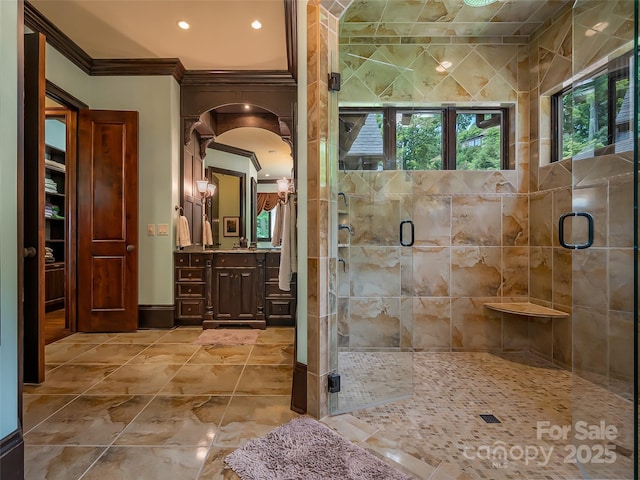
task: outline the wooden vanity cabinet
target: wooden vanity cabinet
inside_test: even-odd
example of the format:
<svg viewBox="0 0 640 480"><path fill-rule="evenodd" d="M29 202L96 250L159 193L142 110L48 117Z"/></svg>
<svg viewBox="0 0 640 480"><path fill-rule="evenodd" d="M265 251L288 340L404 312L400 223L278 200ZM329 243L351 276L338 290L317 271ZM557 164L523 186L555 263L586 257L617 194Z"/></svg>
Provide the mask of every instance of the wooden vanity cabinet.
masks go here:
<svg viewBox="0 0 640 480"><path fill-rule="evenodd" d="M209 291L207 287L208 279L212 275L210 273L213 255L211 252L174 252L175 285L175 319L177 325L201 325L208 311L212 309Z"/></svg>
<svg viewBox="0 0 640 480"><path fill-rule="evenodd" d="M174 252L175 276L175 319L177 325L202 325L205 329L228 325L245 325L263 329L267 326L294 326L296 311L296 286L294 274L290 291L279 290L278 277L280 253L262 250L231 252L210 250L204 251L192 248Z"/></svg>

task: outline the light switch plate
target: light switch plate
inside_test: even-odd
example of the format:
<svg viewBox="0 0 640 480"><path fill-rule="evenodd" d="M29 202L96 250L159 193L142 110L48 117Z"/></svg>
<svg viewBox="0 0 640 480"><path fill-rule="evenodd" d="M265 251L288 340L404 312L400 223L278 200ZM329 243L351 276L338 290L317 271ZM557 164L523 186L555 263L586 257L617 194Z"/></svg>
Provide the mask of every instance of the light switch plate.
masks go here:
<svg viewBox="0 0 640 480"><path fill-rule="evenodd" d="M159 237L160 236L168 236L168 224L158 224L157 229Z"/></svg>
<svg viewBox="0 0 640 480"><path fill-rule="evenodd" d="M150 236L154 236L155 234L155 224L148 224L147 227L147 235Z"/></svg>

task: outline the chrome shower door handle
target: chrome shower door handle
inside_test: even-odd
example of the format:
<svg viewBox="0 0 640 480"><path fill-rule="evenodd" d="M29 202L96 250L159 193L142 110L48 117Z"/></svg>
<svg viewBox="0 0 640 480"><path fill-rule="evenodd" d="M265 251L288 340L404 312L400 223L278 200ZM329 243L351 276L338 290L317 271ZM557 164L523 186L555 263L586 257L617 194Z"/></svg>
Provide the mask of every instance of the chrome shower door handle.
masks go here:
<svg viewBox="0 0 640 480"><path fill-rule="evenodd" d="M412 246L414 243L414 223L410 220L405 220L400 222L399 231L400 246ZM403 228L405 224L410 224L410 232L411 234L409 243L404 241L404 228Z"/></svg>
<svg viewBox="0 0 640 480"><path fill-rule="evenodd" d="M559 242L561 246L567 249L585 249L592 246L594 239L594 220L591 214L584 212L571 212L560 215L558 230ZM588 237L586 243L576 244L566 243L564 237L564 226L565 220L569 217L583 217L587 219L588 225Z"/></svg>

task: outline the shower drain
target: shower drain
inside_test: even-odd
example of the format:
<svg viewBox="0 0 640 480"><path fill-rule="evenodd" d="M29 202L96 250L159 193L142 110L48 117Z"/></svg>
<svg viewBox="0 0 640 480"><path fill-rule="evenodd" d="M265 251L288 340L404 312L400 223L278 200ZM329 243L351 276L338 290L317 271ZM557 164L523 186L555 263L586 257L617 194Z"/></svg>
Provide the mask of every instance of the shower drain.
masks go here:
<svg viewBox="0 0 640 480"><path fill-rule="evenodd" d="M487 423L491 424L492 423L501 423L499 419L492 414L480 414L479 416Z"/></svg>

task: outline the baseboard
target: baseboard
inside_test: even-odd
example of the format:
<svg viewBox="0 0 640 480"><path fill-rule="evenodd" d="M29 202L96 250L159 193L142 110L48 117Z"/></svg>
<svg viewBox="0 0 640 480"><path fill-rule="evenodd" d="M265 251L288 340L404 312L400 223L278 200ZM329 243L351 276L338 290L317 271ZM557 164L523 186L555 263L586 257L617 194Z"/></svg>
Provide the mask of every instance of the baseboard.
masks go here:
<svg viewBox="0 0 640 480"><path fill-rule="evenodd" d="M293 376L293 380L291 400L291 409L296 412L302 414L306 413L307 409L307 365L302 363L296 362L294 367Z"/></svg>
<svg viewBox="0 0 640 480"><path fill-rule="evenodd" d="M138 328L142 329L149 328L165 328L169 329L174 327L174 318L175 306L173 305L139 305L138 308L139 313Z"/></svg>
<svg viewBox="0 0 640 480"><path fill-rule="evenodd" d="M24 443L21 431L17 430L0 440L0 478L3 480L24 480Z"/></svg>

